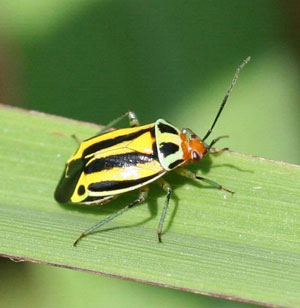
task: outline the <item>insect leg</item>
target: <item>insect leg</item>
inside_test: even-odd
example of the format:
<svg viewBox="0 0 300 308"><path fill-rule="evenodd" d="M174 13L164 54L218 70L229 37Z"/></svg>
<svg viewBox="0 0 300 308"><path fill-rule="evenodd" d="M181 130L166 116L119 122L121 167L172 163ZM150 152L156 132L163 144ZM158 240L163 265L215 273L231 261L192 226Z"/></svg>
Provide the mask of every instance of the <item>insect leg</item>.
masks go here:
<svg viewBox="0 0 300 308"><path fill-rule="evenodd" d="M128 111L128 115L130 126L131 127L141 126L140 125L139 121L136 115L133 111Z"/></svg>
<svg viewBox="0 0 300 308"><path fill-rule="evenodd" d="M145 186L140 189L140 193L137 199L122 209L104 219L88 229L81 234L73 244L74 248L82 238L85 237L99 228L105 224L109 222L118 216L119 216L125 212L129 209L141 203L147 198L149 190L149 186Z"/></svg>
<svg viewBox="0 0 300 308"><path fill-rule="evenodd" d="M217 149L212 148L215 144L216 143L221 139L230 137L228 136L221 136L217 138L212 140L207 149L207 151L213 154L216 154L221 153L227 150L228 150L228 148L224 148L220 150L215 150Z"/></svg>
<svg viewBox="0 0 300 308"><path fill-rule="evenodd" d="M219 149L215 149L213 148L209 150L209 153L212 154L222 154L224 152L229 150L229 148L227 147L225 148Z"/></svg>
<svg viewBox="0 0 300 308"><path fill-rule="evenodd" d="M130 125L130 127L140 126L138 119L136 115L133 111L129 111L123 114L119 117L110 122L97 133L97 135L100 135L105 132L110 128L111 128L117 124L119 122L126 117L128 117Z"/></svg>
<svg viewBox="0 0 300 308"><path fill-rule="evenodd" d="M213 181L203 177L198 176L194 173L189 170L185 169L176 169L175 172L185 177L197 180L200 180L209 184L217 188L218 189L226 191L232 194L234 194L234 192L224 187L216 182Z"/></svg>
<svg viewBox="0 0 300 308"><path fill-rule="evenodd" d="M171 186L163 179L161 178L157 180L158 184L167 192L167 195L164 207L163 208L157 231L158 239L160 243L162 242L161 235L163 227L163 225L167 211L169 203L170 198L172 193L172 189Z"/></svg>
<svg viewBox="0 0 300 308"><path fill-rule="evenodd" d="M92 198L90 201L86 201L79 203L82 204L83 204L91 206L96 206L103 205L107 203L108 203L114 199L115 199L120 195L111 195L113 196L108 196L92 200Z"/></svg>
<svg viewBox="0 0 300 308"><path fill-rule="evenodd" d="M81 142L81 140L76 136L78 135L72 134L71 137L76 141L74 142L78 143L79 146Z"/></svg>

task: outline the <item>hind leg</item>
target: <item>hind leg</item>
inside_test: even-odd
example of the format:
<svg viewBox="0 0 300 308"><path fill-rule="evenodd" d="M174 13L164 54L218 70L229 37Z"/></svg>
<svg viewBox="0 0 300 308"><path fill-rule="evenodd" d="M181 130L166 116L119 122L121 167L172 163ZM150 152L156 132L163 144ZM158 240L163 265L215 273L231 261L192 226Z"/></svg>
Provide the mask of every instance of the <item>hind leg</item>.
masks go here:
<svg viewBox="0 0 300 308"><path fill-rule="evenodd" d="M148 186L147 186L140 188L140 193L137 199L125 207L101 221L97 223L82 233L73 244L74 248L82 238L85 237L93 232L105 224L111 221L125 212L131 208L145 201L148 195L149 190Z"/></svg>

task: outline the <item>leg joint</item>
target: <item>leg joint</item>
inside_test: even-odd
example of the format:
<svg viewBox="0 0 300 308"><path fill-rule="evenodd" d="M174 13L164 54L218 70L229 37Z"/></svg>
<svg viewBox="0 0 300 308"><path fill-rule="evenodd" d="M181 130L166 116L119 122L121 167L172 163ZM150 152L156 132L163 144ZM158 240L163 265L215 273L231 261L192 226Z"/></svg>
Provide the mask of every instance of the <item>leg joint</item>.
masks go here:
<svg viewBox="0 0 300 308"><path fill-rule="evenodd" d="M135 119L136 119L136 115L133 111L129 110L128 112L128 116L130 120Z"/></svg>
<svg viewBox="0 0 300 308"><path fill-rule="evenodd" d="M172 187L168 186L166 189L167 194L170 195L173 191Z"/></svg>
<svg viewBox="0 0 300 308"><path fill-rule="evenodd" d="M138 197L137 202L140 203L144 202L146 200L146 196L143 195L143 196Z"/></svg>

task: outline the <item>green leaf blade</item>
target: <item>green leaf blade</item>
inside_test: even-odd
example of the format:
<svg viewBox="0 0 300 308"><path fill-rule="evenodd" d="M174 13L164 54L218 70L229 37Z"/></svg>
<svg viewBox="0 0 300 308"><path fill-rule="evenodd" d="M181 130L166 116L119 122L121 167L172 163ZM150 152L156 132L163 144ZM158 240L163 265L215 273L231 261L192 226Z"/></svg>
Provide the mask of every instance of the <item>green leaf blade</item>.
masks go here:
<svg viewBox="0 0 300 308"><path fill-rule="evenodd" d="M163 245L157 242L156 230L165 195L155 184L151 186L149 200L142 205L128 212L93 234L82 240L75 249L71 244L82 231L129 203L136 196L136 192L130 193L103 207L93 208L71 205L58 205L53 198L53 193L66 161L76 149L76 144L70 135L74 133L83 139L97 133L97 127L76 121L5 107L0 107L0 116L3 120L0 136L0 150L2 179L0 189L0 255L88 271L215 296L268 305L300 306L300 194L299 190L300 176L299 166L233 153L226 153L205 160L197 166L192 167L204 176L220 183L236 192L234 196L171 174L166 177L174 189L174 196L171 200L163 235Z"/></svg>

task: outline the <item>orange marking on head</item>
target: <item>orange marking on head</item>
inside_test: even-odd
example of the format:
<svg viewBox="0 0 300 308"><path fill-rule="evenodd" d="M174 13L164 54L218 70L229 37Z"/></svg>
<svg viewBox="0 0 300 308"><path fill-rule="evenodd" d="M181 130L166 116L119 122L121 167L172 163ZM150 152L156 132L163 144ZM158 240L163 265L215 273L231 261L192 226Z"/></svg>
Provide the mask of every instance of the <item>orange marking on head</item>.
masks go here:
<svg viewBox="0 0 300 308"><path fill-rule="evenodd" d="M183 157L181 158L185 161L188 161L190 159L189 142L186 135L187 134L181 133L180 136L182 140L181 146L183 153Z"/></svg>
<svg viewBox="0 0 300 308"><path fill-rule="evenodd" d="M185 133L181 133L182 144L181 145L184 154L183 158L187 163L189 160L198 161L203 158L204 155L206 154L207 150L204 144L200 138L196 135L192 134L188 140L188 138Z"/></svg>
<svg viewBox="0 0 300 308"><path fill-rule="evenodd" d="M191 150L192 151L196 151L201 154L204 155L207 151L203 143L200 139L196 138L197 139L190 139L189 142L189 146Z"/></svg>

